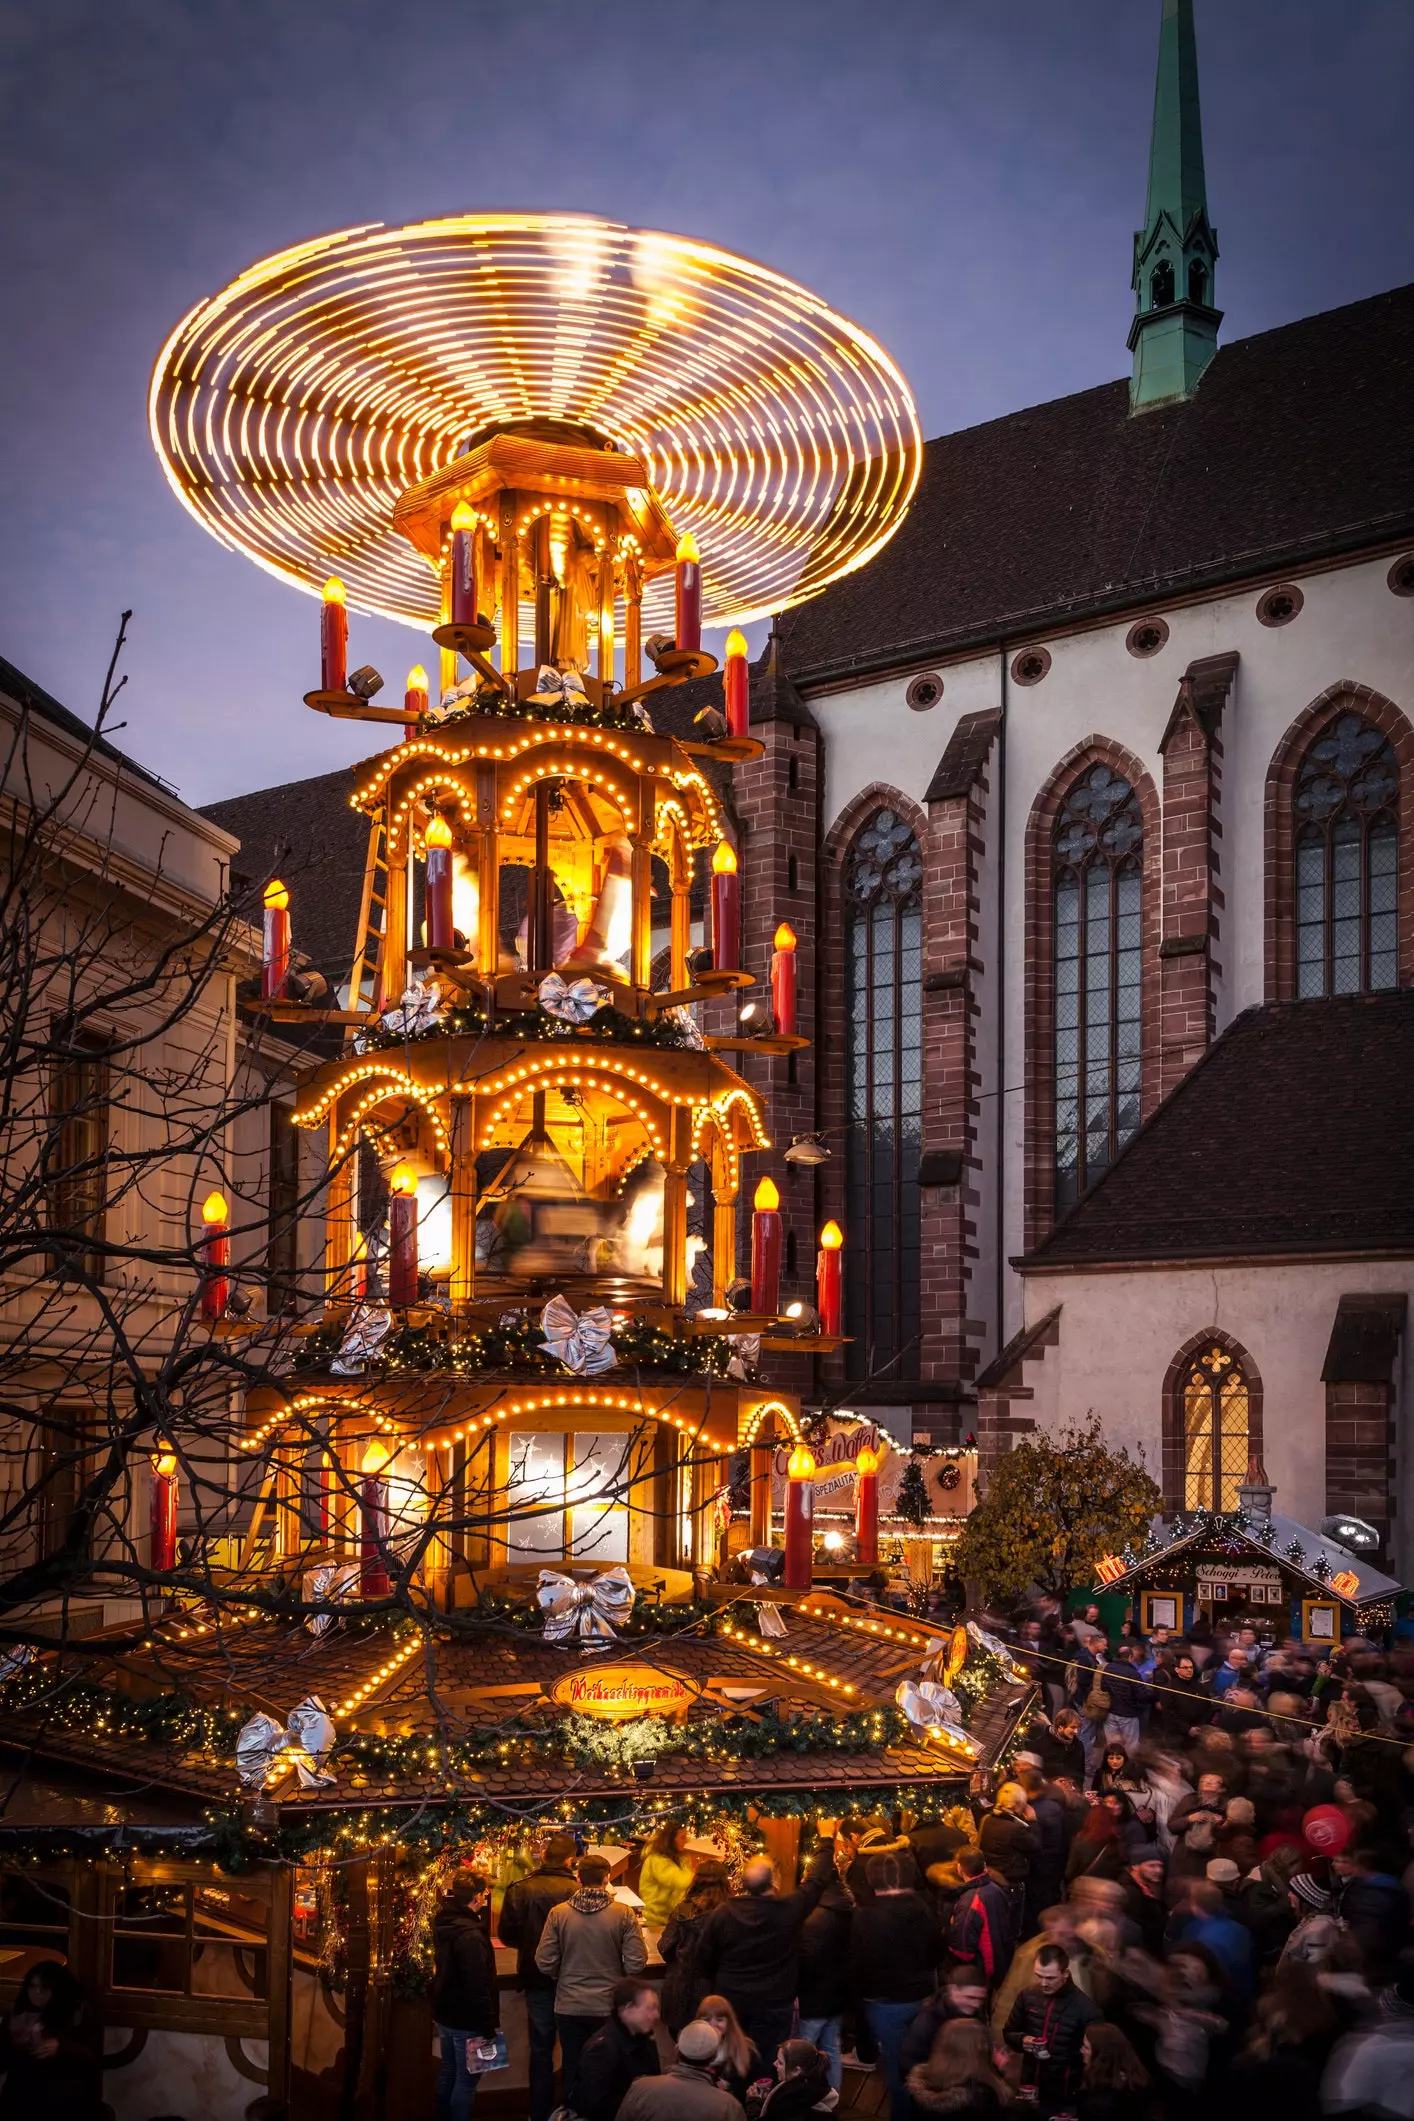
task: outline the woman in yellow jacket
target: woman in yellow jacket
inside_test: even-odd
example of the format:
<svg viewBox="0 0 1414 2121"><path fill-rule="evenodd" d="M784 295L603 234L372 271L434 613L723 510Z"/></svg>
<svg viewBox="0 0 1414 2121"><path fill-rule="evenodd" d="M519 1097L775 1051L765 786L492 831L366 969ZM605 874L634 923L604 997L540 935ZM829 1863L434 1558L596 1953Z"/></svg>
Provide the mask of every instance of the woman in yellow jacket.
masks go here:
<svg viewBox="0 0 1414 2121"><path fill-rule="evenodd" d="M663 1929L692 1882L695 1870L684 1860L684 1849L687 1837L686 1828L680 1824L667 1823L658 1829L648 1844L642 1862L638 1891L643 1904L643 1919L646 1925L656 1931Z"/></svg>

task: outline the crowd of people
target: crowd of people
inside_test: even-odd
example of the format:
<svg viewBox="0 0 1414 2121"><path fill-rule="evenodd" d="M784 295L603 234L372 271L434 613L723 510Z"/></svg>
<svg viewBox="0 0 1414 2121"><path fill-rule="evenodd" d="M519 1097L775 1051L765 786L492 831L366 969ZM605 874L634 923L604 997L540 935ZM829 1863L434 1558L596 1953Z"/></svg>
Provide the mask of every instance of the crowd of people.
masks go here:
<svg viewBox="0 0 1414 2121"><path fill-rule="evenodd" d="M756 1858L733 1881L719 1860L690 1861L680 1831L666 1826L643 1855L638 1909L612 1894L604 1858L552 1839L536 1871L509 1887L498 1919L501 1941L516 1948L529 2029L531 2121L549 2121L557 2096L564 2121L777 2121L836 2108L849 2070L877 2070L890 2121L1031 2111L1055 2121L1224 2121L1280 2114L1282 2121L1414 2121L1414 1863L1414 1656L1357 1642L1325 1658L1252 1629L1108 1640L1094 1609L1067 1623L1043 1609L1018 1619L1016 1653L1034 1664L1040 1699L1000 1777L977 1782L970 1806L931 1821L883 1817L822 1820L796 1886ZM462 2075L456 2042L494 2036L499 2020L483 1878L460 1876L438 1919L435 2015L445 2031L442 2112L459 2121L471 2114L477 2076ZM646 1923L664 1965L651 1980Z"/></svg>

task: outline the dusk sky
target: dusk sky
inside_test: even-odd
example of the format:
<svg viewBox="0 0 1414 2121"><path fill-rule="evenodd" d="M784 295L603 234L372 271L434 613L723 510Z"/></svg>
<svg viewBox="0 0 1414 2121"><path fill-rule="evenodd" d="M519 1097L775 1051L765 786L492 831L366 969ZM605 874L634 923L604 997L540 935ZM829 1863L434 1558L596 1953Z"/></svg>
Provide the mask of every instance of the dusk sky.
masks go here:
<svg viewBox="0 0 1414 2121"><path fill-rule="evenodd" d="M6 322L0 345L0 652L85 718L92 714L119 610L134 607L121 744L197 803L331 768L371 748L355 729L309 714L300 697L317 676L318 606L207 538L169 492L148 440L145 395L154 358L175 321L254 260L314 234L499 206L590 212L743 250L812 287L878 337L906 373L929 437L1124 374L1131 235L1141 217L1160 0L598 0L598 5L468 0L12 0L0 15L0 272ZM1409 85L1414 76L1414 5L1397 0L1197 0L1205 143L1226 341L1414 278ZM423 649L415 633L353 614L352 661L374 661L394 688Z"/></svg>

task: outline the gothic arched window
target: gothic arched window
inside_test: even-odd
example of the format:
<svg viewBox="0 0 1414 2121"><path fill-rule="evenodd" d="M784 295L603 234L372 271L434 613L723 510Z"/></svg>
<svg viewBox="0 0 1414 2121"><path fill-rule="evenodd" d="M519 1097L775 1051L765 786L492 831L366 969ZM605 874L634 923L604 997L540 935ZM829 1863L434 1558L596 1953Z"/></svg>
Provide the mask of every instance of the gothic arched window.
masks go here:
<svg viewBox="0 0 1414 2121"><path fill-rule="evenodd" d="M1302 998L1365 992L1397 986L1398 772L1393 748L1382 732L1355 712L1344 712L1328 724L1307 749L1296 778L1294 800L1296 919L1296 994Z"/></svg>
<svg viewBox="0 0 1414 2121"><path fill-rule="evenodd" d="M1089 766L1072 785L1057 816L1053 840L1055 1008L1055 1209L1064 1213L1101 1174L1139 1126L1141 1089L1142 873L1143 822L1138 798L1131 784L1102 763Z"/></svg>
<svg viewBox="0 0 1414 2121"><path fill-rule="evenodd" d="M1151 274L1151 307L1156 309L1172 304L1175 298L1175 277L1172 263L1162 259Z"/></svg>
<svg viewBox="0 0 1414 2121"><path fill-rule="evenodd" d="M881 807L849 847L844 870L846 1071L848 1106L846 1186L850 1244L845 1251L849 1373L856 1378L885 1371L894 1379L916 1375L920 1311L920 1220L917 1176L922 1142L922 855L912 829L895 811Z"/></svg>
<svg viewBox="0 0 1414 2121"><path fill-rule="evenodd" d="M1195 258L1190 261L1188 269L1188 298L1191 303L1205 304L1207 299L1208 281L1207 266L1201 258Z"/></svg>
<svg viewBox="0 0 1414 2121"><path fill-rule="evenodd" d="M1261 1439L1257 1405L1244 1356L1215 1342L1203 1342L1182 1367L1177 1381L1174 1419L1181 1446L1183 1477L1182 1508L1207 1508L1226 1511L1237 1508L1237 1489L1243 1480L1253 1453L1260 1451Z"/></svg>

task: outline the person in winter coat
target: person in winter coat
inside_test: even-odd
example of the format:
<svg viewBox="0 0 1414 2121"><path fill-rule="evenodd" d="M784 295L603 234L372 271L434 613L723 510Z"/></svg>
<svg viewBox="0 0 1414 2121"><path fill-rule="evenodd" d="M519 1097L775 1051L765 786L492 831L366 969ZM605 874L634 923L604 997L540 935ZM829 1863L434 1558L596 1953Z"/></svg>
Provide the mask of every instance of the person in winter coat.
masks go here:
<svg viewBox="0 0 1414 2121"><path fill-rule="evenodd" d="M1148 2121L1154 2111L1150 2078L1122 2029L1100 2019L1087 2027L1082 2042L1083 2075L1076 2105L1077 2121Z"/></svg>
<svg viewBox="0 0 1414 2121"><path fill-rule="evenodd" d="M838 2097L829 2085L826 2059L811 2043L802 2039L791 2039L783 2042L776 2061L777 2084L767 2093L760 2110L761 2121L800 2121L800 2117L834 2110Z"/></svg>
<svg viewBox="0 0 1414 2121"><path fill-rule="evenodd" d="M684 2027L677 2045L677 2058L665 2073L639 2076L618 2111L618 2121L744 2121L744 2109L738 2100L715 2083L709 2067L717 2042L712 2027L693 2020Z"/></svg>
<svg viewBox="0 0 1414 2121"><path fill-rule="evenodd" d="M1410 1902L1399 1880L1379 1869L1374 1852L1355 1846L1333 1856L1332 1869L1341 1884L1338 1912L1362 1950L1371 1983L1381 1984L1392 1980L1398 1956L1410 1939Z"/></svg>
<svg viewBox="0 0 1414 2121"><path fill-rule="evenodd" d="M1016 1933L1014 1901L1005 1887L992 1875L980 1850L963 1850L958 1857L958 1867L968 1881L955 1901L945 1943L950 1960L980 1965L989 1987L1005 1978L1015 1946Z"/></svg>
<svg viewBox="0 0 1414 2121"><path fill-rule="evenodd" d="M554 1983L536 1966L535 1957L550 1910L573 1896L577 1884L571 1868L576 1846L569 1836L553 1836L546 1844L537 1869L507 1888L497 1929L501 1943L517 1950L517 1985L524 1996L528 2030L529 2121L547 2121L554 2105Z"/></svg>
<svg viewBox="0 0 1414 2121"><path fill-rule="evenodd" d="M717 1859L708 1859L699 1865L691 1886L674 1909L658 1941L658 1950L668 1970L662 1986L661 2001L663 2019L675 2039L687 2023L700 2014L699 2007L708 1984L698 1975L696 1963L703 1930L709 1914L731 1896L726 1866Z"/></svg>
<svg viewBox="0 0 1414 2121"><path fill-rule="evenodd" d="M460 1872L436 1910L433 1923L434 1970L430 2001L440 2043L441 2065L435 2096L442 2121L470 2121L480 2074L468 2069L468 2049L485 2040L493 2040L499 2028L499 2001L494 1954L486 1917L490 1899L490 1881L479 1872Z"/></svg>
<svg viewBox="0 0 1414 2121"><path fill-rule="evenodd" d="M1071 1980L1068 1953L1058 1945L1046 1944L1036 1954L1033 1985L1018 1995L1007 2021L1004 2036L1006 2044L1022 2057L1022 2084L1035 2086L1040 2113L1046 2117L1072 2106L1083 2069L1082 2048L1085 2030L1102 2016L1098 2008Z"/></svg>
<svg viewBox="0 0 1414 2121"><path fill-rule="evenodd" d="M647 1845L641 1866L638 1892L643 1903L642 1920L650 1930L661 1931L693 1882L693 1868L684 1860L687 1829L679 1823L669 1823L659 1828Z"/></svg>
<svg viewBox="0 0 1414 2121"><path fill-rule="evenodd" d="M653 2030L659 2022L659 1997L653 1984L631 1975L615 1983L611 1996L611 2012L605 2024L586 2042L579 2059L575 2108L582 2121L615 2121L632 2085L641 2078L658 2074L659 2056Z"/></svg>
<svg viewBox="0 0 1414 2121"><path fill-rule="evenodd" d="M868 1880L868 1864L873 1856L891 1853L899 1859L905 1881L910 1887L922 1886L922 1872L908 1837L902 1834L894 1835L884 1827L866 1824L858 1832L854 1851L845 1873L845 1883L857 1904L862 1905L870 1898L871 1890Z"/></svg>
<svg viewBox="0 0 1414 2121"><path fill-rule="evenodd" d="M821 1844L799 1889L785 1895L776 1890L776 1873L769 1862L755 1858L742 1873L742 1891L715 1909L705 1924L697 1968L710 1987L720 1990L732 2003L744 2029L770 2067L783 2040L789 2037L799 1976L798 1947L804 1924L835 1874L833 1852L829 1844Z"/></svg>
<svg viewBox="0 0 1414 2121"><path fill-rule="evenodd" d="M1071 1845L1066 1872L1068 1883L1082 1877L1095 1877L1118 1881L1124 1875L1127 1854L1121 1832L1131 1815L1128 1800L1120 1792L1112 1791L1091 1806Z"/></svg>
<svg viewBox="0 0 1414 2121"><path fill-rule="evenodd" d="M724 1996L709 1994L702 1999L697 2020L710 2027L717 2035L716 2051L708 2066L713 2081L744 2105L749 2102L753 2090L768 2082L770 2074L755 2044L746 2036L731 2004Z"/></svg>
<svg viewBox="0 0 1414 2121"><path fill-rule="evenodd" d="M944 2025L927 2060L911 2069L906 2083L915 2116L947 2115L954 2121L991 2121L1012 2106L1010 2088L995 2066L990 2038L984 2025L960 2018Z"/></svg>
<svg viewBox="0 0 1414 2121"><path fill-rule="evenodd" d="M0 2022L0 2069L5 2073L0 2093L0 2116L9 2121L92 2121L101 2112L98 2073L91 2050L81 2037L82 1998L79 1985L67 1967L57 1960L44 1960L30 1967L7 2018Z"/></svg>
<svg viewBox="0 0 1414 2121"><path fill-rule="evenodd" d="M1169 1817L1169 1829L1174 1841L1169 1874L1171 1879L1206 1875L1206 1864L1216 1852L1216 1836L1226 1819L1226 1790L1222 1776L1212 1771L1200 1774L1196 1791L1176 1805Z"/></svg>
<svg viewBox="0 0 1414 2121"><path fill-rule="evenodd" d="M849 1974L851 1923L854 1907L853 1896L836 1880L831 1881L801 1930L799 1946L798 2026L799 2036L820 2048L828 2058L831 2085L838 2093L842 2082L840 2030L842 2015L852 2001Z"/></svg>
<svg viewBox="0 0 1414 2121"><path fill-rule="evenodd" d="M1186 1748L1194 1727L1211 1721L1214 1711L1213 1698L1203 1687L1193 1658L1184 1652L1177 1657L1172 1669L1155 1672L1152 1689L1154 1735L1164 1743L1180 1749Z"/></svg>
<svg viewBox="0 0 1414 2121"><path fill-rule="evenodd" d="M1078 1788L1083 1787L1085 1776L1085 1753L1081 1738L1081 1716L1075 1708L1062 1708L1055 1716L1049 1729L1032 1727L1027 1740L1039 1755L1043 1774L1051 1781L1064 1778Z"/></svg>
<svg viewBox="0 0 1414 2121"><path fill-rule="evenodd" d="M870 1857L868 1875L872 1898L856 1910L850 1935L850 1975L854 1991L861 2000L877 2047L890 2102L891 2121L909 2121L908 2102L900 2067L901 2048L920 2004L933 1992L943 1942L925 1898L902 1884L902 1868L896 1856L889 1854Z"/></svg>
<svg viewBox="0 0 1414 2121"><path fill-rule="evenodd" d="M1027 1934L1035 1929L1041 1910L1061 1899L1072 1826L1062 1792L1044 1779L1038 1770L1026 1769L1019 1778L1026 1794L1039 1843L1038 1853L1030 1867L1025 1886L1023 1925Z"/></svg>
<svg viewBox="0 0 1414 2121"><path fill-rule="evenodd" d="M921 2005L905 2037L900 2050L900 2069L907 2084L911 2071L930 2060L943 2025L966 2019L986 2026L988 1988L980 1968L974 1964L955 1964L947 1967L942 1988Z"/></svg>
<svg viewBox="0 0 1414 2121"><path fill-rule="evenodd" d="M634 1910L614 1901L606 1888L610 1865L601 1857L586 1855L578 1863L579 1888L572 1897L551 1909L535 1956L538 1969L555 1981L555 2021L562 2057L562 2095L565 2105L575 2106L579 2058L588 2041L609 2016L615 1983L626 1976L642 1973L647 1961L646 1943Z"/></svg>
<svg viewBox="0 0 1414 2121"><path fill-rule="evenodd" d="M983 1818L979 1832L979 1846L989 1868L1009 1887L1018 1889L1024 1886L1041 1851L1041 1842L1024 1788L1017 1782L1004 1782L999 1789L992 1809Z"/></svg>

